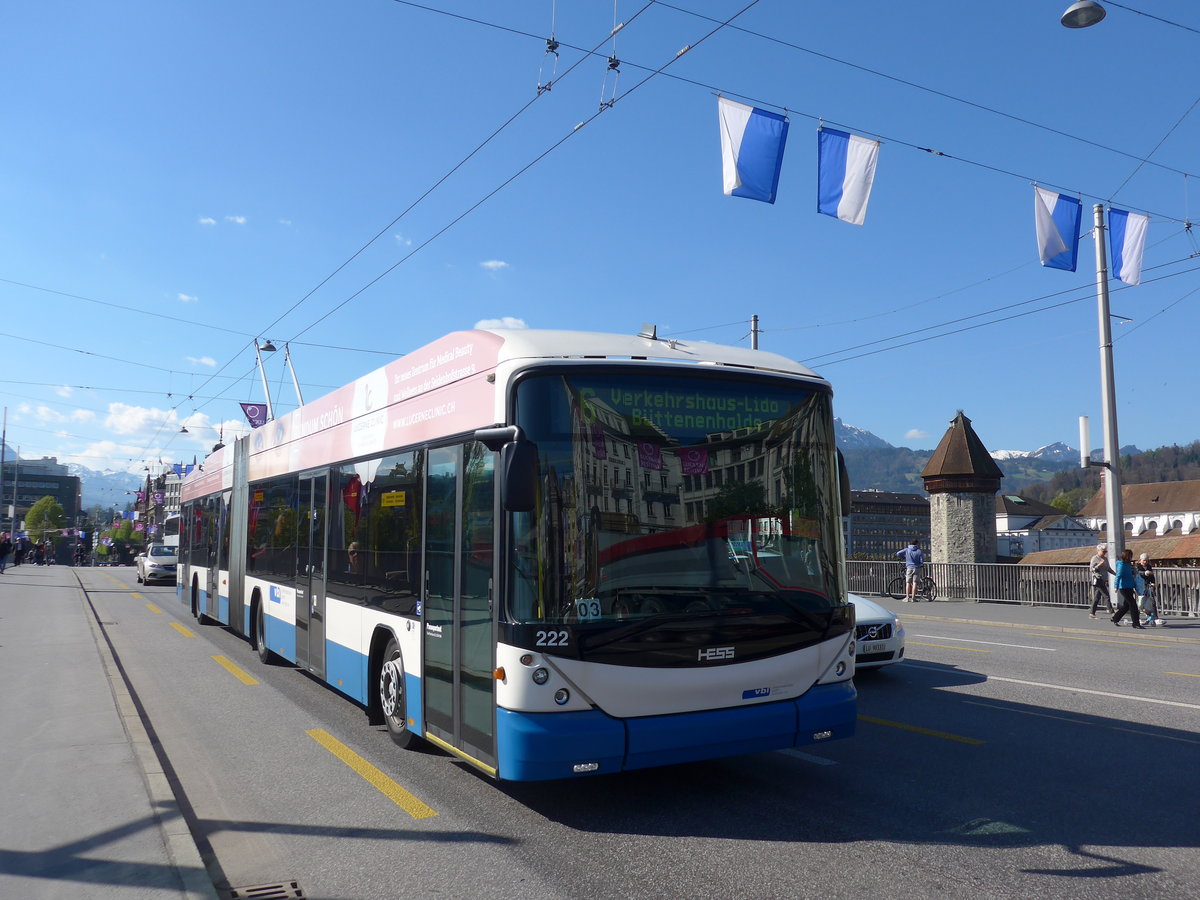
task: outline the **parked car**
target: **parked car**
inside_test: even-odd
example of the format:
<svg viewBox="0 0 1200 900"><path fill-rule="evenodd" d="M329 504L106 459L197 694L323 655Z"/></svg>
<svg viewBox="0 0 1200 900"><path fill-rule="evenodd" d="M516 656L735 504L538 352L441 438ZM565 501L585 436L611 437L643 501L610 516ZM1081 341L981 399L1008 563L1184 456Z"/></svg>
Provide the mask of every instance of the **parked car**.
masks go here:
<svg viewBox="0 0 1200 900"><path fill-rule="evenodd" d="M904 628L898 616L872 600L851 593L847 596L856 609L856 638L857 642L856 669L869 669L878 668L898 662L903 658L905 650Z"/></svg>
<svg viewBox="0 0 1200 900"><path fill-rule="evenodd" d="M153 581L167 581L174 583L176 579L177 558L176 548L160 543L149 545L145 551L136 557L137 582L147 584Z"/></svg>

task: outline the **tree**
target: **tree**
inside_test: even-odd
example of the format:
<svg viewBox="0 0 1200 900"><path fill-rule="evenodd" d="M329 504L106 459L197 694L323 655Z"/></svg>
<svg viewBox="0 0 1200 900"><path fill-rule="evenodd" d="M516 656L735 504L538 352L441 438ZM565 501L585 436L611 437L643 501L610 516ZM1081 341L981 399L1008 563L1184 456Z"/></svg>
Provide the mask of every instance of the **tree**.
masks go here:
<svg viewBox="0 0 1200 900"><path fill-rule="evenodd" d="M51 496L47 495L35 502L26 515L25 519L26 529L34 540L41 540L45 531L61 529L64 513L62 506Z"/></svg>

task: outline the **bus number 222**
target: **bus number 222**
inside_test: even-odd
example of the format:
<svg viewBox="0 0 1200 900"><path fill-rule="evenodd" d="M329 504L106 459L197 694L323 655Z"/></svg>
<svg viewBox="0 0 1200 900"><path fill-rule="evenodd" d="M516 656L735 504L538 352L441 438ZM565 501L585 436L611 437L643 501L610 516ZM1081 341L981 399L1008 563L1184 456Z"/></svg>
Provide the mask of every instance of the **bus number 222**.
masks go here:
<svg viewBox="0 0 1200 900"><path fill-rule="evenodd" d="M536 632L536 646L559 647L567 646L569 638L569 632L565 630L552 630L550 631L540 630Z"/></svg>

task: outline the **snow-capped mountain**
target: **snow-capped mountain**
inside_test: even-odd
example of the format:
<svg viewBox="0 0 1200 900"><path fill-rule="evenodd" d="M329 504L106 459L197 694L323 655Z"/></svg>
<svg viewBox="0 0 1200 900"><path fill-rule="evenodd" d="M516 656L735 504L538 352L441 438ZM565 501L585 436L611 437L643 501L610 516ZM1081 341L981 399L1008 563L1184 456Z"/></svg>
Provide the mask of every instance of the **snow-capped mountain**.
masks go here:
<svg viewBox="0 0 1200 900"><path fill-rule="evenodd" d="M127 493L144 487L144 478L128 472L111 470L97 471L75 464L67 464L68 472L81 478L82 500L85 509L97 505L107 508L115 505L122 508L134 498Z"/></svg>
<svg viewBox="0 0 1200 900"><path fill-rule="evenodd" d="M835 417L834 421L836 438L839 448L846 449L878 449L891 448L893 445L864 429L844 423L840 418Z"/></svg>

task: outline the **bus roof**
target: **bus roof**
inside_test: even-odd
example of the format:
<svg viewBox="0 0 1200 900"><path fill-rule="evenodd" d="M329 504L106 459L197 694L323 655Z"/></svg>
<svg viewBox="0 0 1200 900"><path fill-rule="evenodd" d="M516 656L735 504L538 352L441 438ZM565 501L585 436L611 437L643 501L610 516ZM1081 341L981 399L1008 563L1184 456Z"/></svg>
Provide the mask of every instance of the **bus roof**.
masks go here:
<svg viewBox="0 0 1200 900"><path fill-rule="evenodd" d="M772 352L706 342L651 337L642 335L556 330L512 329L482 329L503 339L498 360L566 358L617 358L732 366L756 370L812 377L820 377L810 369L786 357Z"/></svg>
<svg viewBox="0 0 1200 900"><path fill-rule="evenodd" d="M443 435L465 432L497 421L494 374L500 366L509 369L539 360L618 360L729 368L812 379L825 383L812 370L776 353L704 342L664 339L644 334L613 334L562 330L480 329L450 333L254 430L248 437L252 480L274 473L323 465L338 459L363 458L402 444L413 444ZM232 454L227 447L215 451L182 481L181 498L186 500L230 486Z"/></svg>

